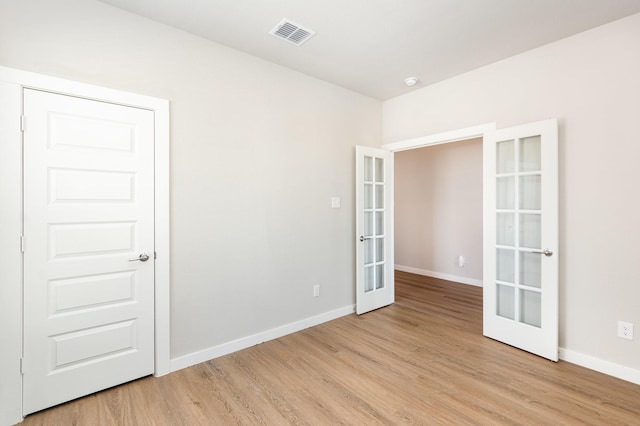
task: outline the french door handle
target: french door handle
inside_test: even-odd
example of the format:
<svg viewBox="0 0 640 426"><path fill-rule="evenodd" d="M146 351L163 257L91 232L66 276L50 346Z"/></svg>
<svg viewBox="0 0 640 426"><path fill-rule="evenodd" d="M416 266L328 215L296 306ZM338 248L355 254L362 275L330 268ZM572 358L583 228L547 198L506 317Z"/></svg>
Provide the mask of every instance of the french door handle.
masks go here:
<svg viewBox="0 0 640 426"><path fill-rule="evenodd" d="M547 249L543 250L532 250L529 252L534 253L543 254L548 257L552 256L553 254L553 253L550 249Z"/></svg>
<svg viewBox="0 0 640 426"><path fill-rule="evenodd" d="M361 241L359 242L365 242L363 241L368 240L372 239L372 237L368 237L360 236L359 240Z"/></svg>
<svg viewBox="0 0 640 426"><path fill-rule="evenodd" d="M148 255L145 253L141 253L138 257L133 259L129 259L129 262L136 261L147 262L145 261L149 260L149 255Z"/></svg>

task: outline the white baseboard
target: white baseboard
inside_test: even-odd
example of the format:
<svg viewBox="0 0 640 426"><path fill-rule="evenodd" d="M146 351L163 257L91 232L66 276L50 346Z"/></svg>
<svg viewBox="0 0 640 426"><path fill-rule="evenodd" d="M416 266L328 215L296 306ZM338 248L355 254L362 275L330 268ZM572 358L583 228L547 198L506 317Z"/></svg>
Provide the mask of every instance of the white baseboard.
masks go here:
<svg viewBox="0 0 640 426"><path fill-rule="evenodd" d="M395 269L401 271L445 280L452 281L475 286L482 287L484 283L480 280L447 274L425 270L417 268L395 264Z"/></svg>
<svg viewBox="0 0 640 426"><path fill-rule="evenodd" d="M171 372L175 371L238 351L271 340L293 333L351 314L355 312L355 305L350 305L335 310L301 320L229 342L192 353L171 360Z"/></svg>
<svg viewBox="0 0 640 426"><path fill-rule="evenodd" d="M559 348L559 358L564 361L569 362L596 371L630 382L640 385L640 370L635 369L621 365L563 348Z"/></svg>

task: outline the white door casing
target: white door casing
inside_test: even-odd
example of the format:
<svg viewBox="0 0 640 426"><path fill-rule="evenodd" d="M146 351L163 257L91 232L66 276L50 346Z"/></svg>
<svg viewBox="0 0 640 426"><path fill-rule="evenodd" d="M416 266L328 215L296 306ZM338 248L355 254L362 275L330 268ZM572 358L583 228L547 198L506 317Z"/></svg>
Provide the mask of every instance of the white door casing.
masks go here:
<svg viewBox="0 0 640 426"><path fill-rule="evenodd" d="M29 413L155 372L154 371L154 115L152 111L34 90L24 89L24 307L23 414ZM150 256L147 261L129 261L144 252Z"/></svg>
<svg viewBox="0 0 640 426"><path fill-rule="evenodd" d="M484 335L554 361L558 361L558 159L557 120L552 119L499 130L486 139L483 146L484 194L484 282L483 299Z"/></svg>
<svg viewBox="0 0 640 426"><path fill-rule="evenodd" d="M394 252L393 219L393 153L387 150L356 146L356 313L361 314L394 303Z"/></svg>

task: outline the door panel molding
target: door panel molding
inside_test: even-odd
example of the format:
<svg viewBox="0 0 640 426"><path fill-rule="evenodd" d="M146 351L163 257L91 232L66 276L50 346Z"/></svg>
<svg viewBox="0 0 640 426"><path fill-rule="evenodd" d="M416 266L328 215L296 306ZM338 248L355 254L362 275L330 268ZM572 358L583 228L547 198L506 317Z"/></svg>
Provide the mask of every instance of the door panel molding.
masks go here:
<svg viewBox="0 0 640 426"><path fill-rule="evenodd" d="M154 370L154 301L155 287L154 258L147 262L130 262L141 253L154 251L154 114L149 110L31 89L23 89L23 115L29 124L23 131L24 238L23 367L23 414L32 413L110 387L152 374ZM129 294L110 294L107 277L129 273L124 282ZM103 284L92 289L92 301L80 296L91 289L83 287L94 279ZM62 311L52 316L52 305L58 304ZM72 174L75 178L60 178L66 173ZM67 289L74 282L73 291Z"/></svg>
<svg viewBox="0 0 640 426"><path fill-rule="evenodd" d="M3 207L0 217L0 228L3 238L0 242L0 280L4 284L0 288L0 317L3 325L0 329L0 375L4 378L0 383L0 424L13 424L22 420L22 380L20 372L20 359L22 351L22 255L20 251L20 236L22 232L22 168L20 118L22 111L22 88L29 88L150 110L154 112L155 153L154 190L155 250L157 254L155 269L155 375L159 376L170 373L170 302L169 174L169 101L161 99L38 74L0 66L0 140L0 168L2 175L0 181L0 203Z"/></svg>

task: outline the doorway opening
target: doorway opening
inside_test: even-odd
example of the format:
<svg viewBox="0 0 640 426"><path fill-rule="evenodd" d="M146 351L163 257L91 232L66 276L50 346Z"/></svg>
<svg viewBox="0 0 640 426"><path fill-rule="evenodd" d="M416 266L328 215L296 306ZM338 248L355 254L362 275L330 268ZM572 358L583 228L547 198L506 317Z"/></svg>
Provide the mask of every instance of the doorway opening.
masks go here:
<svg viewBox="0 0 640 426"><path fill-rule="evenodd" d="M482 138L474 138L453 143L420 148L397 153L394 158L395 184L395 270L471 285L482 286L483 223L482 152Z"/></svg>
<svg viewBox="0 0 640 426"><path fill-rule="evenodd" d="M394 166L395 220L394 233L395 271L417 274L421 276L479 286L483 284L483 139L496 129L495 123L482 125L389 144L383 147L394 152Z"/></svg>

